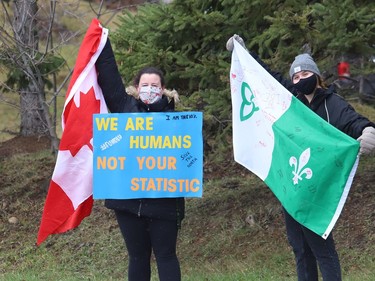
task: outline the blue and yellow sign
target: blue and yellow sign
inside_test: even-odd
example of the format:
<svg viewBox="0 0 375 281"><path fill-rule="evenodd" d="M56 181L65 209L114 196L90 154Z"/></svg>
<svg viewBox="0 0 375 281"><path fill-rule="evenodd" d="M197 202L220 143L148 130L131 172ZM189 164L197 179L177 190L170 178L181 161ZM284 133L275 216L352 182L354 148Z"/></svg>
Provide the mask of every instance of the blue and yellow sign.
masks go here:
<svg viewBox="0 0 375 281"><path fill-rule="evenodd" d="M144 198L179 197L202 197L203 170L202 112L171 112L169 113L141 113L95 114L93 118L93 144L94 148L93 187L93 199L121 199Z"/></svg>

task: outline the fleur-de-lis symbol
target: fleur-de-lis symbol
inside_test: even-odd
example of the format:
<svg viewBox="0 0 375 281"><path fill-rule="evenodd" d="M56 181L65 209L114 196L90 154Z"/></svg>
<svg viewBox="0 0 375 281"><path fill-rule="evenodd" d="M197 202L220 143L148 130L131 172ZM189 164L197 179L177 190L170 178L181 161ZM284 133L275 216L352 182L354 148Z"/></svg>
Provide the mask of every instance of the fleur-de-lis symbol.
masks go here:
<svg viewBox="0 0 375 281"><path fill-rule="evenodd" d="M299 161L297 161L296 157L292 156L289 160L289 164L293 167L294 165L293 177L293 181L294 185L298 184L298 180L302 180L302 175L305 175L305 179L309 179L311 178L313 174L311 169L309 168L304 168L308 162L310 158L310 148L308 148L304 151L303 151L299 158Z"/></svg>
<svg viewBox="0 0 375 281"><path fill-rule="evenodd" d="M254 113L255 112L259 110L259 107L256 106L253 100L255 97L249 85L245 82L243 82L242 85L241 89L241 93L242 101L240 111L240 120L243 121L244 121L250 118ZM250 95L249 100L246 95L246 91L247 89L250 93ZM245 116L245 111L249 110L249 107L251 107L251 111L247 114Z"/></svg>

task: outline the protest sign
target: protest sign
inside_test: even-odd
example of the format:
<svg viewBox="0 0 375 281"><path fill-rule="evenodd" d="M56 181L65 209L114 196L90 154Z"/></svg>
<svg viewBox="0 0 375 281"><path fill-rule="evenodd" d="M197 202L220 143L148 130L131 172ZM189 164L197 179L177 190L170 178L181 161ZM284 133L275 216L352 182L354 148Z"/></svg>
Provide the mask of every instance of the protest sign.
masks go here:
<svg viewBox="0 0 375 281"><path fill-rule="evenodd" d="M137 113L97 114L93 116L94 139L94 160L93 195L94 199L121 199L175 197L202 197L203 170L202 112L169 112L167 113Z"/></svg>

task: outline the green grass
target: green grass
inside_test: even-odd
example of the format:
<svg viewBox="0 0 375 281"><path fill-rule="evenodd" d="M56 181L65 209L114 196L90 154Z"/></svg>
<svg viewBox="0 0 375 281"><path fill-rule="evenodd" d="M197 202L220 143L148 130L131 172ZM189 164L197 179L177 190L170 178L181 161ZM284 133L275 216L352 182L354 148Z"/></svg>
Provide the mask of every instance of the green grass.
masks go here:
<svg viewBox="0 0 375 281"><path fill-rule="evenodd" d="M228 174L218 176L206 175L204 197L186 200L186 217L183 222L178 241L178 252L184 281L207 280L212 281L227 280L296 280L293 255L286 240L284 223L280 206L270 190L256 177L245 171L241 170L235 165L228 167ZM126 280L127 256L122 237L112 212L104 207L103 201L95 201L93 212L78 228L63 234L52 235L38 248L35 243L48 185L55 161L49 150L36 153L26 154L16 154L0 162L1 187L0 192L1 203L0 222L0 280ZM375 162L373 158L364 157L361 162L355 182L342 215L334 230L337 246L342 264L344 280L351 281L371 281L375 275L373 205L375 194L372 187L375 176L373 169ZM152 258L153 280L157 280L155 261ZM9 223L8 219L13 216L20 222L14 224ZM254 217L253 223L246 220L250 216Z"/></svg>
<svg viewBox="0 0 375 281"><path fill-rule="evenodd" d="M17 108L16 108L4 103L5 102L0 102L0 120L4 120L0 125L0 142L11 138L15 136L14 135L7 132L14 132L16 135L19 131L19 124L20 124L18 111ZM11 97L13 102L17 102L16 97L13 98L14 94Z"/></svg>

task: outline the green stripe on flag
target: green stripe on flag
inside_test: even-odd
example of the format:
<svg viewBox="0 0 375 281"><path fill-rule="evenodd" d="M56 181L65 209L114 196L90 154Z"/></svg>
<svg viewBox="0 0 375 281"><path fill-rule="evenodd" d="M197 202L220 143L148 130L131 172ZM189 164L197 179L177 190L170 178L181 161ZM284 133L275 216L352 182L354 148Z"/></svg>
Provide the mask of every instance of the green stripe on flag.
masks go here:
<svg viewBox="0 0 375 281"><path fill-rule="evenodd" d="M275 145L273 150L271 167L265 182L275 194L289 214L306 227L323 237L333 220L337 220L337 210L346 198L348 190L345 191L345 187L350 188L347 184L349 176L356 161L359 148L359 142L340 131L314 113L293 96L290 108L272 125L275 137Z"/></svg>

